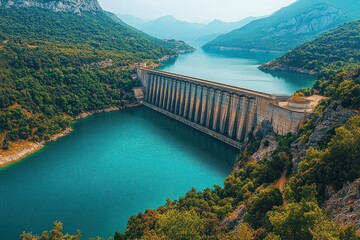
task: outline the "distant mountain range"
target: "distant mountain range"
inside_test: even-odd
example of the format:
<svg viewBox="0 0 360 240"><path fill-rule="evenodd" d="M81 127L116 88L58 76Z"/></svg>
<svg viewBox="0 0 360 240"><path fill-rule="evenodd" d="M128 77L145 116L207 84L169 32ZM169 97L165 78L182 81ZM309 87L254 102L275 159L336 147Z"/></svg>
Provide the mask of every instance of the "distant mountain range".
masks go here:
<svg viewBox="0 0 360 240"><path fill-rule="evenodd" d="M301 44L325 31L329 30L354 19L360 18L360 0L299 0L294 3L286 7L281 9L268 17L253 21L245 26L223 35L205 45L205 47L227 47L253 50L276 51L286 51L295 47Z"/></svg>
<svg viewBox="0 0 360 240"><path fill-rule="evenodd" d="M216 19L208 24L186 22L186 21L179 20L172 16L166 16L153 20L146 20L142 19L126 14L118 14L117 16L123 21L129 25L134 27L148 34L158 38L165 39L176 39L188 41L200 40L205 42L210 41L214 39L222 34L227 33L233 30L244 26L254 20L259 19L255 17L249 17L239 21L233 22L226 22Z"/></svg>

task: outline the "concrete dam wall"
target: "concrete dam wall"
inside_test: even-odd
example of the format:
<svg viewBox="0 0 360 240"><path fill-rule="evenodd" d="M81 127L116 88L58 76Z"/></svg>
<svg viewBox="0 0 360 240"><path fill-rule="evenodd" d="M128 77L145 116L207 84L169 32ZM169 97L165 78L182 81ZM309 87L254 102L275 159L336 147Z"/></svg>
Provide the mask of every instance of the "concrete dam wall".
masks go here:
<svg viewBox="0 0 360 240"><path fill-rule="evenodd" d="M195 128L231 145L239 149L242 142L246 139L249 132L264 120L269 120L272 124L275 132L279 134L283 135L289 132L297 132L304 122L308 113L305 111L286 108L279 105L279 99L284 99L284 96L278 97L273 95L203 80L171 73L143 68L137 68L138 79L142 82L144 96L143 103L144 105L175 119Z"/></svg>

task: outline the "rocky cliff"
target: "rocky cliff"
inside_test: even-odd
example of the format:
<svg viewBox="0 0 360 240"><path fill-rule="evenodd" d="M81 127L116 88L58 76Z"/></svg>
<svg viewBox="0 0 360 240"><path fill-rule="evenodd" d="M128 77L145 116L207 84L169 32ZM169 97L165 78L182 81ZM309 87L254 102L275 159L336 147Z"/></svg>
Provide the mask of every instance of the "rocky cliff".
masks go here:
<svg viewBox="0 0 360 240"><path fill-rule="evenodd" d="M337 102L332 102L324 111L315 121L312 128L311 133L304 143L304 138L299 138L293 143L291 147L293 156L294 167L294 171L297 171L297 166L299 162L305 158L306 150L311 147L316 149L320 149L324 147L329 141L329 140L334 133L334 129L335 129L346 123L351 117L357 115L358 113L348 108L344 108Z"/></svg>
<svg viewBox="0 0 360 240"><path fill-rule="evenodd" d="M101 8L97 0L0 0L0 7L4 7L8 8L15 7L37 7L41 8L48 9L58 12L62 11L67 12L71 12L79 14L84 11L100 11Z"/></svg>
<svg viewBox="0 0 360 240"><path fill-rule="evenodd" d="M297 46L318 35L344 23L357 18L354 13L358 12L357 8L360 6L360 2L353 1L347 7L343 7L343 3L339 0L330 2L323 0L315 0L313 1L298 1L276 12L272 15L252 22L243 27L226 34L222 35L216 39L208 43L204 46L209 48L226 47L252 50L269 51L278 51L285 52Z"/></svg>
<svg viewBox="0 0 360 240"><path fill-rule="evenodd" d="M338 22L340 22L344 19L346 19L346 14L342 12L336 8L325 4L318 4L304 12L296 16L294 16L268 29L268 34L272 34L275 36L293 35L310 34L315 34L320 32L331 27Z"/></svg>
<svg viewBox="0 0 360 240"><path fill-rule="evenodd" d="M326 201L324 209L329 213L333 220L343 224L354 224L360 230L360 178L352 183L347 185L342 189L331 197L330 199Z"/></svg>

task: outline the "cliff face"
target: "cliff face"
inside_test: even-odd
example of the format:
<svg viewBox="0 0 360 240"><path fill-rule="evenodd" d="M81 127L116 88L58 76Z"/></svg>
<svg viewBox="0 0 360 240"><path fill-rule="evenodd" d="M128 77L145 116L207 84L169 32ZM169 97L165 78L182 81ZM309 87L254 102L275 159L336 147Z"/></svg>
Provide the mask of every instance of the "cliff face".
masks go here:
<svg viewBox="0 0 360 240"><path fill-rule="evenodd" d="M268 34L273 34L276 36L282 36L290 34L291 35L314 34L318 33L335 25L339 22L345 21L347 15L334 7L324 4L318 4L307 10L307 11L300 14L280 23L274 27L273 27L268 30Z"/></svg>
<svg viewBox="0 0 360 240"><path fill-rule="evenodd" d="M346 186L338 192L332 196L329 200L326 201L324 209L329 213L333 220L343 224L354 224L360 230L360 178L352 183Z"/></svg>
<svg viewBox="0 0 360 240"><path fill-rule="evenodd" d="M101 8L97 0L0 0L0 7L4 7L8 8L15 7L37 7L41 8L48 9L58 12L62 11L67 12L71 12L79 14L84 11L100 11Z"/></svg>

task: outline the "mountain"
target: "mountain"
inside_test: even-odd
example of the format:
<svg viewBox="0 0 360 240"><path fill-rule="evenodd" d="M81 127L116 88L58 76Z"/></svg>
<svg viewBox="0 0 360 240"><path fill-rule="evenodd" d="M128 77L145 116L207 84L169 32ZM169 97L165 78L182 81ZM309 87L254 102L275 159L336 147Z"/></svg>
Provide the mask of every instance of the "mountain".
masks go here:
<svg viewBox="0 0 360 240"><path fill-rule="evenodd" d="M335 63L340 66L351 65L360 65L360 20L345 24L319 36L318 37L299 46L294 49L289 51L284 55L270 62L260 66L260 69L265 70L272 70L295 71L306 73L318 74L318 73L332 67L330 66Z"/></svg>
<svg viewBox="0 0 360 240"><path fill-rule="evenodd" d="M257 19L259 19L259 17L248 17L240 21L232 22L225 22L221 20L217 19L215 19L208 24L206 26L203 30L202 28L202 34L218 34L224 32L229 32L237 28L239 28L246 25L251 22Z"/></svg>
<svg viewBox="0 0 360 240"><path fill-rule="evenodd" d="M146 22L147 21L140 18L127 14L117 14L117 17L121 19L122 21L131 26L137 28Z"/></svg>
<svg viewBox="0 0 360 240"><path fill-rule="evenodd" d="M59 2L39 0L35 1L1 1L0 15L0 144L5 153L10 152L15 145L21 149L29 145L21 145L24 141L39 142L48 140L71 125L74 119L80 114L108 109L120 108L134 102L132 91L133 82L131 76L132 72L126 69L131 65L149 60L156 60L167 55L173 55L177 53L164 46L170 44L145 34L127 25L120 20L115 21L99 8L97 2L90 0L86 1L72 0ZM0 149L0 158L4 157L3 153ZM58 9L60 3L62 11Z"/></svg>
<svg viewBox="0 0 360 240"><path fill-rule="evenodd" d="M228 47L252 50L277 51L286 51L293 48L302 43L314 37L343 23L360 17L360 0L348 0L344 1L336 0L298 0L298 1L286 7L281 9L270 16L265 18L256 20L243 27L221 36L205 45L204 47Z"/></svg>
<svg viewBox="0 0 360 240"><path fill-rule="evenodd" d="M226 22L216 19L209 23L210 24L192 23L188 22L179 20L172 16L165 16L154 20L148 21L144 20L128 15L121 15L116 15L126 23L148 34L161 39L176 39L188 41L203 40L211 40L222 34L243 26L258 18L253 17L249 17L244 19L240 21L232 22Z"/></svg>
<svg viewBox="0 0 360 240"><path fill-rule="evenodd" d="M36 7L48 9L58 12L63 11L76 13L80 14L83 11L101 11L101 8L97 0L64 0L60 1L58 0L0 0L0 7L3 6L7 8L14 7Z"/></svg>
<svg viewBox="0 0 360 240"><path fill-rule="evenodd" d="M191 40L195 39L199 36L199 32L206 24L191 23L179 20L172 16L165 16L160 18L147 22L139 26L139 29L143 31L148 34L161 39L168 39Z"/></svg>

